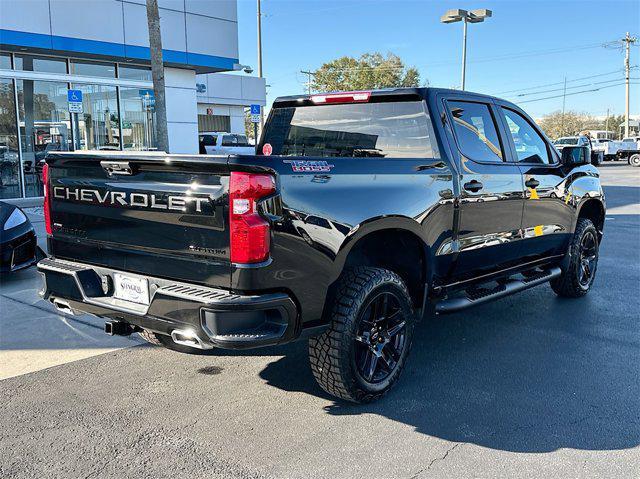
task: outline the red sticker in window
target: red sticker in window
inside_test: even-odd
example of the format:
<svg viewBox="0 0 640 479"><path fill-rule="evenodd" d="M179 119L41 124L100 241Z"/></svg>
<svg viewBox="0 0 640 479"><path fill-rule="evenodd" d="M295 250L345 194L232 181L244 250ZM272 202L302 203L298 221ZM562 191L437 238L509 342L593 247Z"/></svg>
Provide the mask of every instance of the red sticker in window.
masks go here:
<svg viewBox="0 0 640 479"><path fill-rule="evenodd" d="M272 153L273 149L270 143L265 143L262 148L262 152L264 156L270 156Z"/></svg>

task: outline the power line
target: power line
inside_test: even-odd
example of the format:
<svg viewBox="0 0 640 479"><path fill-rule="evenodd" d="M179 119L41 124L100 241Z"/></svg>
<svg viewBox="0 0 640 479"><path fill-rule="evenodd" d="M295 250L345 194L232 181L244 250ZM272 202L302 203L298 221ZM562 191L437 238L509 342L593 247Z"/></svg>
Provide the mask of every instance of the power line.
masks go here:
<svg viewBox="0 0 640 479"><path fill-rule="evenodd" d="M491 57L477 59L472 61L471 63L478 63L513 59L524 58L535 56L547 55L560 53L571 52L579 50L593 49L602 47L604 43L599 43L595 44L589 44L581 46L567 47L564 48L535 51L525 52L517 54L508 54Z"/></svg>
<svg viewBox="0 0 640 479"><path fill-rule="evenodd" d="M596 92L605 89L623 85L626 83L625 82L604 86L598 88L569 93L565 95L558 95L545 97L517 102L521 104L535 102L545 100L559 98L566 96L571 96L585 93ZM640 84L640 82L637 83Z"/></svg>
<svg viewBox="0 0 640 479"><path fill-rule="evenodd" d="M495 93L495 95L499 95L503 94L521 92L542 88L559 85L563 85L565 81L558 81L560 82L548 83L529 87L510 90L502 91ZM623 72L623 69L619 69L609 72L603 73L567 80L567 83L571 83L575 82L614 74ZM637 65L631 68L636 68L639 66Z"/></svg>
<svg viewBox="0 0 640 479"><path fill-rule="evenodd" d="M558 91L562 91L566 89L584 88L584 87L597 85L615 82L623 81L624 77L622 78L618 78L596 82L589 83L585 83L578 85L564 87L545 90L543 90L515 95L517 97L521 97L535 95L554 92Z"/></svg>
<svg viewBox="0 0 640 479"><path fill-rule="evenodd" d="M560 53L579 50L588 49L600 48L606 43L601 42L578 46L543 50L532 51L515 54L505 54L496 56L477 59L468 63L478 63L505 60L535 56ZM413 67L419 67L427 70L435 66L444 66L453 64L453 62L434 62L436 63L425 64ZM356 71L373 68L365 65L355 67L343 68L339 71ZM405 66L390 66L388 67L374 67L378 70L393 70L407 68L412 68ZM617 70L608 74L620 72ZM592 78L586 77L582 79ZM581 80L577 78L575 81Z"/></svg>

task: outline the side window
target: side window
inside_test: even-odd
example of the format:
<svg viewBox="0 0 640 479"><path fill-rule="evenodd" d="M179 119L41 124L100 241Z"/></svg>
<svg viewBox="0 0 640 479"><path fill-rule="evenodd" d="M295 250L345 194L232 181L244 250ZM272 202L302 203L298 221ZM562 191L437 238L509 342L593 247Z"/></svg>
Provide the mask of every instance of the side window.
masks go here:
<svg viewBox="0 0 640 479"><path fill-rule="evenodd" d="M238 146L238 139L236 135L224 135L222 138L222 146L227 146L229 147Z"/></svg>
<svg viewBox="0 0 640 479"><path fill-rule="evenodd" d="M448 101L447 104L454 121L454 130L461 153L468 158L479 161L502 162L504 157L498 135L495 122L488 104L459 101Z"/></svg>
<svg viewBox="0 0 640 479"><path fill-rule="evenodd" d="M200 138L200 142L201 142L203 146L215 146L215 137L211 135L202 135Z"/></svg>
<svg viewBox="0 0 640 479"><path fill-rule="evenodd" d="M549 164L553 162L549 154L547 144L543 138L523 116L516 112L505 108L501 108L505 117L507 125L514 142L518 159L519 162Z"/></svg>

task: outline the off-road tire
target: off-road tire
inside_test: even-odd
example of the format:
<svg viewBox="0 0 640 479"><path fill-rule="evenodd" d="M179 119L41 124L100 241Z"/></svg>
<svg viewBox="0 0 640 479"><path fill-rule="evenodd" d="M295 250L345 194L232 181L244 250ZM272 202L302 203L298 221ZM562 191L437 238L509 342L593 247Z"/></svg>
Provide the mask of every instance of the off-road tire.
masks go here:
<svg viewBox="0 0 640 479"><path fill-rule="evenodd" d="M636 167L640 167L640 154L637 153L630 156L628 161L629 165Z"/></svg>
<svg viewBox="0 0 640 479"><path fill-rule="evenodd" d="M160 341L155 333L149 330L144 329L140 332L138 332L138 335L148 343L149 343L156 346L163 346L163 345Z"/></svg>
<svg viewBox="0 0 640 479"><path fill-rule="evenodd" d="M341 399L358 403L370 402L378 399L388 392L398 380L410 351L415 317L410 296L406 286L398 275L386 269L370 267L356 267L345 272L340 279L332 308L329 329L322 334L309 340L309 354L312 372L319 385L328 393ZM363 307L366 307L368 299L381 293L391 293L397 298L401 313L406 320L406 343L395 368L386 379L376 384L367 383L357 372L354 357L355 337Z"/></svg>
<svg viewBox="0 0 640 479"><path fill-rule="evenodd" d="M550 283L551 287L556 294L561 297L572 298L578 298L587 294L591 287L595 279L597 267L598 235L597 231L592 221L586 218L579 218L576 225L576 229L569 248L570 260L568 268L558 277L553 279ZM580 252L583 239L587 234L591 234L595 237L596 245L596 261L589 281L587 285L581 285L580 280L580 263L581 257Z"/></svg>

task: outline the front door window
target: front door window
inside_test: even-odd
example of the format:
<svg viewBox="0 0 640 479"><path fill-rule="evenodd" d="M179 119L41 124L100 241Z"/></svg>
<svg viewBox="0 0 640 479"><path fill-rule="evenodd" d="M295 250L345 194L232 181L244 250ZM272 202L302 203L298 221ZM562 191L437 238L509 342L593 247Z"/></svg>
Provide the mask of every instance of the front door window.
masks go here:
<svg viewBox="0 0 640 479"><path fill-rule="evenodd" d="M548 164L552 162L549 153L546 142L535 130L529 122L519 114L514 111L505 108L501 108L506 120L508 128L514 143L517 155L518 161L522 163L533 163Z"/></svg>

